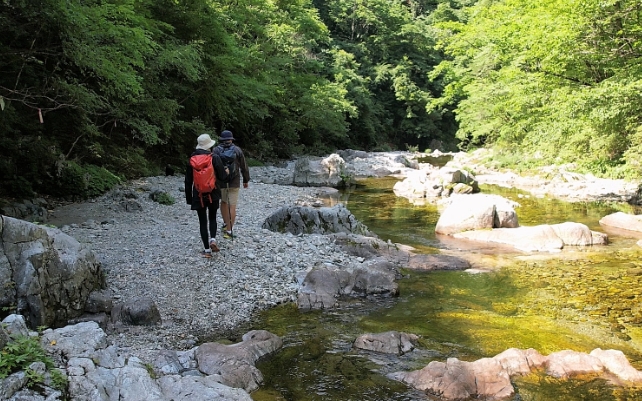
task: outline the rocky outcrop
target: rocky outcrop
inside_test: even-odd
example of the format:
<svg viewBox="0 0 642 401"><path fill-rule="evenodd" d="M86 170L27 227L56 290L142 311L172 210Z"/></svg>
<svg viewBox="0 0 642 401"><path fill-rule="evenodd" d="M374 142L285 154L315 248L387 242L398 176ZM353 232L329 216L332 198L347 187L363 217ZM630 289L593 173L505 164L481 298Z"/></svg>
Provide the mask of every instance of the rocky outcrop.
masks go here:
<svg viewBox="0 0 642 401"><path fill-rule="evenodd" d="M336 157L323 163L326 158L308 157L279 164L278 166L269 166L251 167L252 182L270 184L308 186L342 186L351 182L356 179L372 177L383 177L393 175L402 175L409 171L421 168L429 168L428 161L421 163L416 160L427 156L423 154L415 154L407 152L369 152L348 149L337 151L336 156L343 160L343 164ZM332 169L339 170L339 174L334 173Z"/></svg>
<svg viewBox="0 0 642 401"><path fill-rule="evenodd" d="M470 194L479 192L479 186L473 174L466 170L447 167L434 170L430 165L425 168L417 171L411 171L407 172L407 177L402 181L396 183L393 188L394 193L398 196L407 198L412 202L416 204L421 204L427 202L433 203L442 198L448 197L454 194Z"/></svg>
<svg viewBox="0 0 642 401"><path fill-rule="evenodd" d="M0 306L14 308L25 317L28 325L33 328L40 326L57 327L67 324L68 320L80 316L84 311L87 298L92 291L105 285L102 268L92 252L73 238L56 229L42 226L5 216L0 216Z"/></svg>
<svg viewBox="0 0 642 401"><path fill-rule="evenodd" d="M435 228L435 233L450 235L466 231L499 228L513 228L519 226L517 215L514 208L520 205L498 195L477 194L473 195L465 195L453 197L447 204L440 216Z"/></svg>
<svg viewBox="0 0 642 401"><path fill-rule="evenodd" d="M297 160L294 167L293 180L293 184L299 186L324 186L337 187L341 185L344 179L343 175L345 166L345 161L337 154L332 154L324 158L318 157L303 157Z"/></svg>
<svg viewBox="0 0 642 401"><path fill-rule="evenodd" d="M333 238L335 243L340 245L344 251L351 255L356 256L368 260L379 258L383 258L391 262L400 265L406 265L412 256L414 248L406 245L384 241L379 238L349 233L336 233L328 235Z"/></svg>
<svg viewBox="0 0 642 401"><path fill-rule="evenodd" d="M364 236L353 234L339 233L331 235L335 240L348 254L360 257L367 260L382 258L391 262L398 266L418 270L432 271L441 270L465 270L471 267L470 262L462 258L455 256L443 254L415 254L416 249L410 246L389 241L384 241L378 238Z"/></svg>
<svg viewBox="0 0 642 401"><path fill-rule="evenodd" d="M104 331L94 322L85 322L53 330L49 329L44 331L40 340L42 347L52 359L57 369L67 377L68 383L66 396L50 387L38 386L42 391L34 391L27 388L28 378L22 370L0 381L0 400L45 400L49 401L76 400L109 401L113 400L134 401L209 400L252 401L248 392L255 390L263 381L262 375L254 365L258 359L282 348L282 341L280 337L263 330L250 331L244 335L241 342L229 345L214 343L206 343L186 351L163 350L158 352L155 363L149 364L113 345L109 345ZM41 371L46 383L49 374L42 363L42 369L34 368L35 373ZM8 326L11 331L15 325Z"/></svg>
<svg viewBox="0 0 642 401"><path fill-rule="evenodd" d="M488 230L480 230L463 232L452 235L455 238L503 244L509 245L519 250L528 252L547 251L557 251L567 246L579 246L604 245L608 243L608 238L607 234L591 231L586 225L579 223L567 222L554 225L543 225L527 227L507 228L503 228Z"/></svg>
<svg viewBox="0 0 642 401"><path fill-rule="evenodd" d="M4 205L0 203L0 215L2 215L32 222L46 223L48 221L49 213L49 203L43 198L36 198L31 200L27 200L20 202L12 202Z"/></svg>
<svg viewBox="0 0 642 401"><path fill-rule="evenodd" d="M446 362L432 361L424 368L416 371L391 373L389 377L403 382L428 394L436 395L445 400L458 400L482 398L486 400L507 400L515 394L515 390L510 380L512 376L525 375L539 371L555 377L565 379L590 376L603 378L615 384L626 385L638 385L642 383L642 373L633 368L621 351L595 349L590 354L567 350L553 353L546 357L531 349L523 350L512 348L491 358L484 358L471 362L461 361L456 358L448 358Z"/></svg>
<svg viewBox="0 0 642 401"><path fill-rule="evenodd" d="M620 179L605 179L596 177L590 174L583 174L572 171L578 167L572 164L547 166L538 169L527 176L521 176L515 173L499 171L484 166L491 164L494 156L492 150L484 149L479 149L471 153L461 152L454 154L454 159L446 165L455 168L471 167L477 172L476 177L480 184L490 184L527 191L536 196L555 198L570 202L598 201L603 202L624 202L632 204L642 204L642 185L640 181L631 181Z"/></svg>
<svg viewBox="0 0 642 401"><path fill-rule="evenodd" d="M199 371L207 375L216 375L220 377L220 382L230 387L241 388L248 392L256 390L263 381L263 377L260 371L255 367L255 363L259 358L273 353L281 348L283 343L281 338L265 330L255 330L245 334L242 338L242 342L230 345L210 342L200 345L196 350L194 355Z"/></svg>
<svg viewBox="0 0 642 401"><path fill-rule="evenodd" d="M372 236L367 227L356 219L356 218L344 205L338 205L331 207L324 207L318 208L302 206L292 206L282 208L264 220L262 227L271 231L278 232L286 232L297 235L304 234L353 233Z"/></svg>
<svg viewBox="0 0 642 401"><path fill-rule="evenodd" d="M336 152L346 161L344 175L350 179L355 179L373 177L382 177L400 174L421 168L415 157L415 155L407 152L367 152L349 149Z"/></svg>
<svg viewBox="0 0 642 401"><path fill-rule="evenodd" d="M599 222L602 225L619 229L637 232L642 233L642 215L635 215L622 212L615 212L600 219Z"/></svg>
<svg viewBox="0 0 642 401"><path fill-rule="evenodd" d="M397 270L393 264L384 260L376 259L357 266L345 268L322 262L313 268L305 275L298 293L297 302L298 307L305 310L314 309L330 309L336 307L340 296L389 295L394 296L398 295L398 285L396 281Z"/></svg>

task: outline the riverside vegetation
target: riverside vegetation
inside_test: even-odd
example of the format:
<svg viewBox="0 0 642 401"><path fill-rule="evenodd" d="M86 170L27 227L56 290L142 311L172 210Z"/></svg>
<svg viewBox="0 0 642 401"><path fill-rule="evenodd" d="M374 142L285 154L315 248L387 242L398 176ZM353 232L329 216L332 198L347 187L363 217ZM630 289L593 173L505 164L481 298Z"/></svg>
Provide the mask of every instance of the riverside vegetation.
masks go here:
<svg viewBox="0 0 642 401"><path fill-rule="evenodd" d="M35 2L7 0L0 3L0 171L2 195L26 199L35 193L88 198L124 179L156 175L169 163L180 171L199 134L231 129L248 156L264 161L349 148L369 150L442 148L448 150L495 146L503 149L502 164L523 168L554 163L576 162L578 169L612 177L640 177L642 148L642 70L638 59L642 48L642 6L638 0L544 0L535 5L529 0L424 0L398 3L384 0L344 1L196 0L192 1L118 0L73 2L54 0Z"/></svg>

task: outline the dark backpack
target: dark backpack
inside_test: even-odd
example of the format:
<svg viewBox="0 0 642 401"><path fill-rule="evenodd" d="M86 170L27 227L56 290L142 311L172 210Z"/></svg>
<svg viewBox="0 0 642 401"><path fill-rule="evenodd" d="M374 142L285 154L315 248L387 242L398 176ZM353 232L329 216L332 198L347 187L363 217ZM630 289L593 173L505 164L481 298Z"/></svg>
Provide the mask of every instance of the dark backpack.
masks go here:
<svg viewBox="0 0 642 401"><path fill-rule="evenodd" d="M216 187L216 179L212 162L212 154L199 154L191 157L190 160L190 164L193 170L193 183L194 187L198 193L201 200L201 206L204 206L203 197L204 194L209 195L210 203L212 202L211 193Z"/></svg>
<svg viewBox="0 0 642 401"><path fill-rule="evenodd" d="M227 147L220 146L220 152L218 153L223 165L228 169L229 173L228 179L225 181L230 182L236 177L237 173L236 161L237 155L234 145L231 145Z"/></svg>

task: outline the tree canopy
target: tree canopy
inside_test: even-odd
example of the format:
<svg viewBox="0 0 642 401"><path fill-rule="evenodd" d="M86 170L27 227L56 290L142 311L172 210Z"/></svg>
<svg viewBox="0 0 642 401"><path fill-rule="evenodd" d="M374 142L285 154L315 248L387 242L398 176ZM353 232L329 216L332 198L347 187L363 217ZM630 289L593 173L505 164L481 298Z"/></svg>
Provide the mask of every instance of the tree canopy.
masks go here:
<svg viewBox="0 0 642 401"><path fill-rule="evenodd" d="M208 133L215 137L224 129L231 130L250 158L266 161L307 153L321 154L345 147L372 150L427 148L436 139L447 149L497 146L531 164L573 162L590 171L615 176L641 176L642 131L640 127L641 45L641 4L632 0L545 0L538 2L517 0L43 0L39 2L4 0L0 5L0 189L5 196L26 197L38 193L79 197L95 195L122 179L158 173L166 163L182 167L199 134Z"/></svg>
<svg viewBox="0 0 642 401"><path fill-rule="evenodd" d="M454 109L460 126L457 136L465 146L494 145L520 155L521 160L535 164L556 163L574 163L585 170L617 177L639 177L642 173L640 158L642 154L642 3L634 0L546 0L535 2L523 0L501 0L497 1L481 1L465 10L465 20L440 24L443 45L448 58L433 71L432 76L449 80L444 95L430 104L435 110Z"/></svg>

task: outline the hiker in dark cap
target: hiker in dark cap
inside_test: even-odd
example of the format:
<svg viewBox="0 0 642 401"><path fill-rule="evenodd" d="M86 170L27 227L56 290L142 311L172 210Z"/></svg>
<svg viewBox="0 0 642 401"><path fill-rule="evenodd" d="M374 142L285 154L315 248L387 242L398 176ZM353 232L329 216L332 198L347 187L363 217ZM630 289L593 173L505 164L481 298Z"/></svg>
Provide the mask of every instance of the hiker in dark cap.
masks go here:
<svg viewBox="0 0 642 401"><path fill-rule="evenodd" d="M230 239L234 237L233 231L236 215L236 207L238 200L242 176L243 182L243 187L248 189L248 184L250 180L249 170L242 149L233 143L235 139L232 132L228 130L224 130L219 137L219 145L213 149L213 153L221 158L223 165L227 167L229 171L228 181L221 186L221 214L223 218L224 225L223 230L223 238Z"/></svg>

